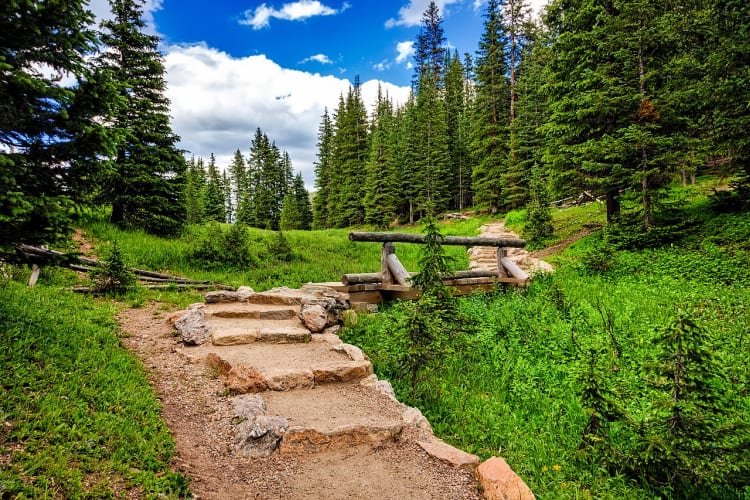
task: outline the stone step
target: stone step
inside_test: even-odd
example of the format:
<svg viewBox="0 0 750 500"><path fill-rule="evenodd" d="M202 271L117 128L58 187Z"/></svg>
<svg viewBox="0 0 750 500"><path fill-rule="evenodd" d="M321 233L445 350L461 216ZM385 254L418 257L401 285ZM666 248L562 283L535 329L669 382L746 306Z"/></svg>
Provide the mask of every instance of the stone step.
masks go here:
<svg viewBox="0 0 750 500"><path fill-rule="evenodd" d="M292 343L305 343L310 341L311 337L310 331L302 325L299 319L277 320L215 317L209 320L213 345L219 346L247 344L261 342L287 344Z"/></svg>
<svg viewBox="0 0 750 500"><path fill-rule="evenodd" d="M204 309L204 313L207 319L218 318L237 318L250 319L273 320L291 320L295 319L300 308L296 305L260 304L238 302L236 303L223 303L207 304Z"/></svg>
<svg viewBox="0 0 750 500"><path fill-rule="evenodd" d="M283 287L273 289L258 293L253 294L248 298L248 302L252 304L290 305L300 305L302 299L311 296L309 292L299 289L292 289Z"/></svg>
<svg viewBox="0 0 750 500"><path fill-rule="evenodd" d="M223 366L222 372L229 372L232 368L241 366L256 369L264 381L260 384L270 390L285 391L303 387L311 387L329 383L358 381L372 374L372 366L359 349L343 343L334 335L319 335L315 334L308 344L275 344L261 343L221 346L206 344L198 346L187 346L180 348L179 352L193 361Z"/></svg>
<svg viewBox="0 0 750 500"><path fill-rule="evenodd" d="M332 384L309 389L302 389L291 392L263 393L269 415L281 415L287 420L288 428L281 441L279 447L281 453L304 453L320 452L366 444L374 446L397 439L407 424L404 406L374 389L356 384Z"/></svg>

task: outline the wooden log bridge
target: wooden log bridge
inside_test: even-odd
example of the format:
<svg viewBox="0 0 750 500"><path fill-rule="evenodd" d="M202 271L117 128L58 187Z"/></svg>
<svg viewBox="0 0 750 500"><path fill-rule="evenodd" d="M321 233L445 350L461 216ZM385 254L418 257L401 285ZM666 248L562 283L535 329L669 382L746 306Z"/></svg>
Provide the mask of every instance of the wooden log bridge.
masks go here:
<svg viewBox="0 0 750 500"><path fill-rule="evenodd" d="M411 279L416 273L409 273L396 256L394 243L406 243L425 244L425 236L421 234L369 232L350 232L349 240L359 242L382 242L381 271L377 273L344 274L342 278L342 291L349 293L351 302L354 307L364 308L367 304L372 304L394 299L413 299L418 297L418 291L411 286ZM486 270L458 271L445 275L443 282L456 290L456 294L462 295L477 290L494 290L498 284L515 285L526 285L530 277L507 257L507 248L524 248L526 241L519 239L512 239L481 237L466 237L446 236L441 239L441 244L467 247L484 246L497 248L497 272Z"/></svg>

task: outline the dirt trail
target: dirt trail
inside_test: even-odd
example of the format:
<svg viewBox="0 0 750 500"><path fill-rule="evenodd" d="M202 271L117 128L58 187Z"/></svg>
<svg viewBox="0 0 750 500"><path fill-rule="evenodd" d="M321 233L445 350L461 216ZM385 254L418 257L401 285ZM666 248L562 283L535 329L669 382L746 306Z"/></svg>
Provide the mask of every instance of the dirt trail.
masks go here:
<svg viewBox="0 0 750 500"><path fill-rule="evenodd" d="M507 256L526 272L532 274L537 271L550 272L554 271L553 266L530 253L524 248L507 248ZM492 247L475 247L470 250L470 267L473 269L497 271L497 262L496 249ZM486 224L480 227L480 236L499 238L517 239L520 237L516 233L505 228L503 221Z"/></svg>
<svg viewBox="0 0 750 500"><path fill-rule="evenodd" d="M191 489L196 498L206 499L283 498L360 499L480 498L472 472L449 465L428 455L416 442L418 429L406 427L402 436L374 445L357 445L324 451L275 453L265 458L248 458L237 453L233 447L237 418L221 378L201 363L192 362L184 355L181 341L167 319L169 313L156 303L144 308L126 310L119 315L125 345L140 357L148 371L162 406L162 414L177 442L173 467L191 477ZM280 397L298 418L314 413L310 397L317 399L327 391L336 391L338 386L331 383L325 390L315 389L272 394L270 402Z"/></svg>

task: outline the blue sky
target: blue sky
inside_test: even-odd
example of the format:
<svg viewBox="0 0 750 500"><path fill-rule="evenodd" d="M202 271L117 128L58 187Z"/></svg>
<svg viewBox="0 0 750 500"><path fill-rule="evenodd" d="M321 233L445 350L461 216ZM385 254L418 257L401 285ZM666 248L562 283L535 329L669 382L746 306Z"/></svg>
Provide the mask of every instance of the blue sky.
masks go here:
<svg viewBox="0 0 750 500"><path fill-rule="evenodd" d="M313 188L318 126L325 109L333 111L340 97L359 76L368 110L374 100L379 84L397 104L406 100L413 71L413 44L419 31L420 20L430 0L241 0L145 0L144 15L150 32L161 36L173 129L181 138L180 146L190 154L207 158L213 152L220 167L226 167L237 148L247 155L254 132L259 126L281 149L289 152L295 170L302 172L308 189ZM483 27L483 16L487 2L480 0L436 0L442 16L447 45L461 53L475 54ZM99 19L110 17L106 0L91 0L90 7ZM530 5L537 10L544 0L529 0Z"/></svg>

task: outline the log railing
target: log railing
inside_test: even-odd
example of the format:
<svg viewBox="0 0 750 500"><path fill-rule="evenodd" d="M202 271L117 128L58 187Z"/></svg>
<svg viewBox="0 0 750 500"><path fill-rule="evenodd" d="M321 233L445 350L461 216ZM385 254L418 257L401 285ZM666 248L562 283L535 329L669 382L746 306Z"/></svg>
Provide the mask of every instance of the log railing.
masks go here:
<svg viewBox="0 0 750 500"><path fill-rule="evenodd" d="M366 284L380 284L387 286L397 284L401 286L411 287L410 281L415 273L409 273L396 256L394 242L425 244L425 238L423 234L366 232L350 232L349 239L356 242L382 242L381 267L381 273L344 274L342 281L345 285ZM529 276L507 257L507 248L524 248L526 241L519 239L515 239L480 237L466 237L446 236L441 239L441 244L471 247L476 246L497 247L497 273L485 270L467 271L458 271L445 276L445 280L466 280L486 278L495 278L518 282L528 282Z"/></svg>

